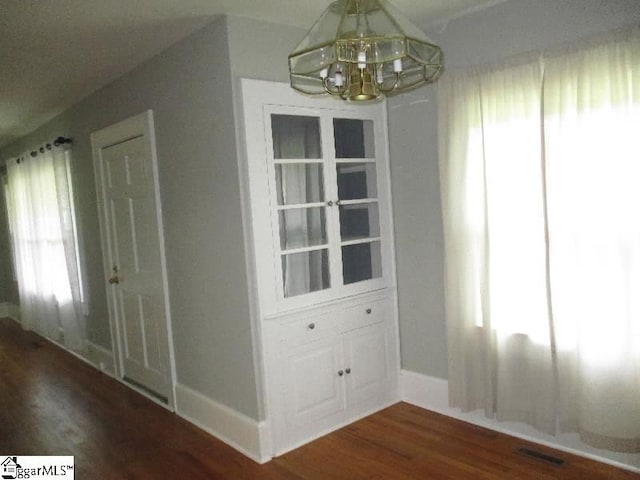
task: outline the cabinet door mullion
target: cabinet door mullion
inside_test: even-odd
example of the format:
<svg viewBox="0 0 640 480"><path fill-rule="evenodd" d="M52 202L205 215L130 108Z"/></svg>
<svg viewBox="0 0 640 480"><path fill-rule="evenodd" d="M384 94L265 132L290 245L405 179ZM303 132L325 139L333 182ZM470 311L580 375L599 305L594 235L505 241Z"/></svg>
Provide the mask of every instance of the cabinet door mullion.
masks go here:
<svg viewBox="0 0 640 480"><path fill-rule="evenodd" d="M333 116L330 112L325 112L322 119L323 143L325 166L325 182L326 180L325 190L328 202L327 215L327 228L330 241L330 269L333 288L340 288L343 284L342 259L342 252L340 246L340 224L338 200L338 194L334 137Z"/></svg>

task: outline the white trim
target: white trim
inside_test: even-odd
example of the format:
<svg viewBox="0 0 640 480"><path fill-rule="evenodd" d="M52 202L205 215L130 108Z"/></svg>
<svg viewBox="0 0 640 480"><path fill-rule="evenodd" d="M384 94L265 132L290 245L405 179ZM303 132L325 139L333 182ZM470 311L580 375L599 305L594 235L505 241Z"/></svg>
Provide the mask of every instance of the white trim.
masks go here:
<svg viewBox="0 0 640 480"><path fill-rule="evenodd" d="M155 131L155 122L152 110L148 110L143 114L145 117L145 134L148 135L151 154L151 162L156 208L156 217L159 245L163 293L166 323L165 325L167 338L168 358L169 364L170 388L171 392L168 399L168 405L171 410L175 410L175 391L177 374L173 336L173 323L171 313L169 283L166 256L165 232L160 187L157 147Z"/></svg>
<svg viewBox="0 0 640 480"><path fill-rule="evenodd" d="M392 398L376 406L366 410L352 417L347 418L340 422L325 427L312 432L303 438L295 441L293 443L283 446L275 452L274 457L279 457L332 433L337 431L367 417L375 414L398 403L400 400L394 391Z"/></svg>
<svg viewBox="0 0 640 480"><path fill-rule="evenodd" d="M238 184L240 193L241 209L241 216L243 231L246 273L253 352L254 377L258 401L258 413L260 419L270 418L266 386L268 382L264 349L264 342L258 286L258 274L256 268L256 258L254 252L255 239L252 224L252 202L249 177L249 169L245 144L246 133L243 113L243 95L242 86L239 79L232 83L235 130L236 154L238 170ZM265 438L269 437L269 450L261 450L271 452L271 437L269 433Z"/></svg>
<svg viewBox="0 0 640 480"><path fill-rule="evenodd" d="M540 444L559 450L634 472L640 473L640 454L625 454L596 449L581 442L576 434L563 434L555 436L547 435L539 432L532 427L518 422L499 422L494 419L486 418L482 411L476 411L465 413L458 409L449 407L448 381L405 370L401 370L400 389L402 400L413 405L473 424L522 439Z"/></svg>
<svg viewBox="0 0 640 480"><path fill-rule="evenodd" d="M139 136L145 136L150 155L156 212L156 225L158 235L162 289L166 320L164 331L166 335L166 359L168 366L169 388L167 394L167 403L158 403L171 411L175 411L175 398L176 372L168 279L165 251L165 243L159 180L154 118L152 109L146 111L94 132L90 136L92 151L98 208L104 271L106 277L110 274L114 249L111 243L110 227L107 216L108 204L104 183L105 173L101 153L102 148ZM123 363L120 328L116 313L114 291L105 283L107 293L109 320L116 377L123 381L125 375ZM123 382L153 400L157 399L127 382Z"/></svg>
<svg viewBox="0 0 640 480"><path fill-rule="evenodd" d="M268 422L259 422L231 408L221 404L190 388L181 384L176 384L176 414L204 430L225 443L258 463L265 463L271 460L270 431Z"/></svg>
<svg viewBox="0 0 640 480"><path fill-rule="evenodd" d="M112 377L116 378L115 365L115 359L112 351L99 345L89 341L87 341L87 360L95 367L106 374Z"/></svg>
<svg viewBox="0 0 640 480"><path fill-rule="evenodd" d="M8 302L3 302L5 303L0 303L0 318L10 318L19 323L20 323L20 311L19 307L15 305Z"/></svg>
<svg viewBox="0 0 640 480"><path fill-rule="evenodd" d="M52 338L44 336L33 330L24 330L35 335L44 341L57 348L71 355L86 364L114 378L115 378L114 367L114 358L112 353L108 350L87 340L85 343L87 349L82 352L69 349L63 343ZM0 303L0 318L9 318L17 323L22 328L24 328L18 319L19 308L9 303Z"/></svg>

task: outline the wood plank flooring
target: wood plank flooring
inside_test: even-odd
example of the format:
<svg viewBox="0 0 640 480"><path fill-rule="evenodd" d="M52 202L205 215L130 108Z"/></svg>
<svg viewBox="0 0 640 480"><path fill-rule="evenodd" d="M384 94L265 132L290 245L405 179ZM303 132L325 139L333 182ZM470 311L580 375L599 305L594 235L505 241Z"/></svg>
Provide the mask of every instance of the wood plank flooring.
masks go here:
<svg viewBox="0 0 640 480"><path fill-rule="evenodd" d="M199 429L134 392L130 389L35 335L24 331L12 320L0 319L0 455L75 455L76 479L179 479L287 480L430 479L639 479L640 475L539 446L401 403L351 425L263 465L259 465ZM521 446L562 458L565 463L557 467L515 452Z"/></svg>

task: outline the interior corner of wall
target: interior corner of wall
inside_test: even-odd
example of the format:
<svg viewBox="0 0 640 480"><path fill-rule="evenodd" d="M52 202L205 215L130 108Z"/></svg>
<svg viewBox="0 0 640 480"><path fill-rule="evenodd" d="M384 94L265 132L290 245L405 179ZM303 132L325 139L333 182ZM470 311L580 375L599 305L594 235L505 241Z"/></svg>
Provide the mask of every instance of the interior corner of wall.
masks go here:
<svg viewBox="0 0 640 480"><path fill-rule="evenodd" d="M9 318L19 323L20 321L20 308L16 305L9 302L0 302L0 318Z"/></svg>

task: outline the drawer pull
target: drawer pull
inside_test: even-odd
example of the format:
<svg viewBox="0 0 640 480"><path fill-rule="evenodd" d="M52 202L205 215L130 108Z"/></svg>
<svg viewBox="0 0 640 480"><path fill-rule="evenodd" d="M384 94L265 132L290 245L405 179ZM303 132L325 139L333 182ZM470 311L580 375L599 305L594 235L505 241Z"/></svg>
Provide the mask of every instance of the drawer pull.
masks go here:
<svg viewBox="0 0 640 480"><path fill-rule="evenodd" d="M371 314L372 313L372 309L371 308L367 308L366 311L367 314Z"/></svg>
<svg viewBox="0 0 640 480"><path fill-rule="evenodd" d="M315 323L310 323L308 326L309 330L314 330L315 328Z"/></svg>
<svg viewBox="0 0 640 480"><path fill-rule="evenodd" d="M351 369L350 368L346 368L345 371L346 374L350 374L351 373Z"/></svg>
<svg viewBox="0 0 640 480"><path fill-rule="evenodd" d="M338 373L338 374L341 378L344 374L344 371L343 370L339 370Z"/></svg>

